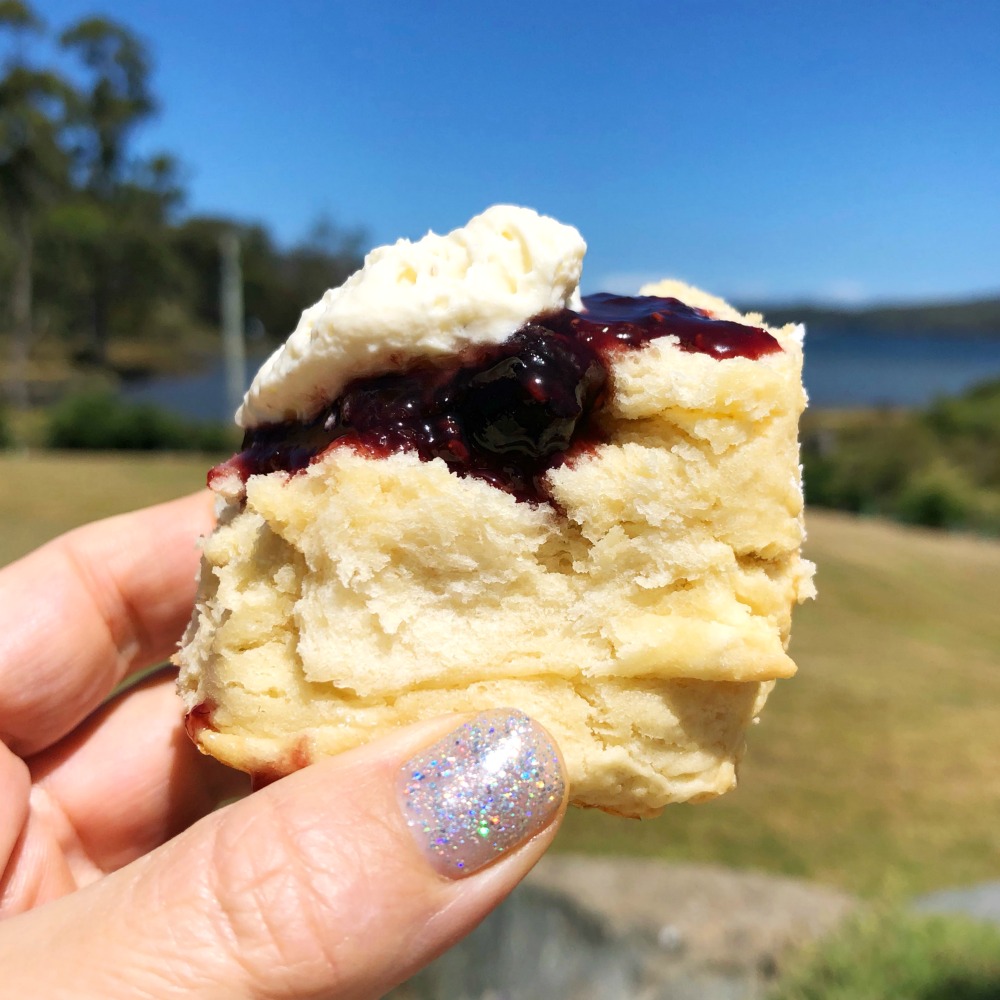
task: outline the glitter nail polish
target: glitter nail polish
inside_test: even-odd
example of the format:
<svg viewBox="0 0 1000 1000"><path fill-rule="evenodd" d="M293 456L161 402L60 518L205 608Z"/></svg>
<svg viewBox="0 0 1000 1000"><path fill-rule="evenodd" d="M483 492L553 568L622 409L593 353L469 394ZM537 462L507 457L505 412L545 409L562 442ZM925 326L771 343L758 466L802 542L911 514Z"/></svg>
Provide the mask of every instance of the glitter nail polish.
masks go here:
<svg viewBox="0 0 1000 1000"><path fill-rule="evenodd" d="M439 872L456 879L477 871L544 828L562 803L565 787L561 764L555 747L545 731L520 710L499 710L480 714L410 760L400 771L399 794L405 820Z"/></svg>

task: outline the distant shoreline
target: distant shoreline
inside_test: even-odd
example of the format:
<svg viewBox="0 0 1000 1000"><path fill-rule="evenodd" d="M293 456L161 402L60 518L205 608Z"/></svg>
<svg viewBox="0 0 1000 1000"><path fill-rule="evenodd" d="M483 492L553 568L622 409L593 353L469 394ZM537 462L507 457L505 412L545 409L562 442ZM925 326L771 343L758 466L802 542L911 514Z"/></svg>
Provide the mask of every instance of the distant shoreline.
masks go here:
<svg viewBox="0 0 1000 1000"><path fill-rule="evenodd" d="M838 308L806 303L739 303L740 310L762 313L769 325L777 326L792 322L800 322L812 327L835 329L839 332L876 333L902 337L929 336L956 334L1000 340L1000 297L961 301L929 303L914 305L878 305L856 308Z"/></svg>

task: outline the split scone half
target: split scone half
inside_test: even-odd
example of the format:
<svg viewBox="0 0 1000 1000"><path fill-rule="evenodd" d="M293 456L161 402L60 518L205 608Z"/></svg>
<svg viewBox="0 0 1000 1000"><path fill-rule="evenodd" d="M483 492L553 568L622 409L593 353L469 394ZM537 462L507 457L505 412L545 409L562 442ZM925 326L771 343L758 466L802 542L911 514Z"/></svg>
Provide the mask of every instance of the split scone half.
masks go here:
<svg viewBox="0 0 1000 1000"><path fill-rule="evenodd" d="M769 328L709 295L673 281L647 287L639 298L578 295L584 244L577 231L524 209L498 205L451 234L374 250L361 271L306 312L289 341L263 366L237 417L246 430L244 449L208 477L220 500L217 529L204 543L200 590L191 624L176 658L190 733L202 750L265 781L421 718L498 707L519 707L550 730L566 760L572 802L630 816L654 816L666 803L710 798L733 787L747 727L757 717L775 681L796 671L786 651L793 605L812 595L812 567L799 556L804 532L796 424L803 408L801 327Z"/></svg>

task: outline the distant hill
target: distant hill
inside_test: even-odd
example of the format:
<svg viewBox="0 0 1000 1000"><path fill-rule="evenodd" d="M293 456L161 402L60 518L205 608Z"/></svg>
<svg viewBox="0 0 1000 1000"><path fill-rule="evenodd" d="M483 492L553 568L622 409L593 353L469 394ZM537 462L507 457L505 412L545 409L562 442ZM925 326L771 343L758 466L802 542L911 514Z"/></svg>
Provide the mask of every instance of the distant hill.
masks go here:
<svg viewBox="0 0 1000 1000"><path fill-rule="evenodd" d="M906 305L882 305L860 308L833 308L806 303L794 304L740 303L741 310L761 312L771 326L775 326L790 322L801 322L814 327L829 327L848 331L889 333L903 336L951 333L980 335L1000 338L1000 297L976 300Z"/></svg>

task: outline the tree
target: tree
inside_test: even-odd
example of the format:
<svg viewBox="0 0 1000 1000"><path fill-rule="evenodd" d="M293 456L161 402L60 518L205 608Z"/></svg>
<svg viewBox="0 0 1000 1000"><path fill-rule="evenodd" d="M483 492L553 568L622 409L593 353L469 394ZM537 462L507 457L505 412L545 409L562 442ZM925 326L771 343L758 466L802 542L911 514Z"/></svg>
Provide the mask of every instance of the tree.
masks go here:
<svg viewBox="0 0 1000 1000"><path fill-rule="evenodd" d="M24 58L23 35L44 31L43 23L28 5L20 0L5 0L0 5L0 28L13 34L14 52L8 59L0 85L0 206L13 248L9 298L9 317L11 329L11 374L8 390L13 406L24 407L27 403L26 366L33 338L33 278L35 226L40 209L67 180L68 161L60 143L63 109L72 91L57 74L30 68Z"/></svg>
<svg viewBox="0 0 1000 1000"><path fill-rule="evenodd" d="M80 94L72 109L71 119L75 127L76 155L84 186L104 200L110 199L128 171L127 141L138 125L155 112L156 105L149 87L150 59L143 43L125 27L105 18L93 17L82 20L61 34L60 43L68 51L75 53L93 76L89 89Z"/></svg>
<svg viewBox="0 0 1000 1000"><path fill-rule="evenodd" d="M92 223L73 234L85 259L90 277L90 342L84 358L102 365L106 363L114 306L123 289L136 287L126 279L126 271L149 279L162 261L163 226L169 207L180 199L172 162L164 156L138 165L128 157L128 142L135 129L156 110L149 84L150 59L143 43L125 27L105 18L86 18L62 33L59 41L66 50L77 55L91 75L90 84L81 91L69 110L76 178L91 209Z"/></svg>
<svg viewBox="0 0 1000 1000"><path fill-rule="evenodd" d="M219 326L219 240L223 233L234 232L240 240L245 310L248 324L263 330L273 339L283 339L294 327L303 309L319 299L325 290L340 284L361 265L360 248L365 238L362 231L341 229L326 219L318 220L304 241L283 252L275 246L264 226L244 223L229 218L202 216L189 218L174 228L173 239L177 254L184 264L193 312L205 325Z"/></svg>

